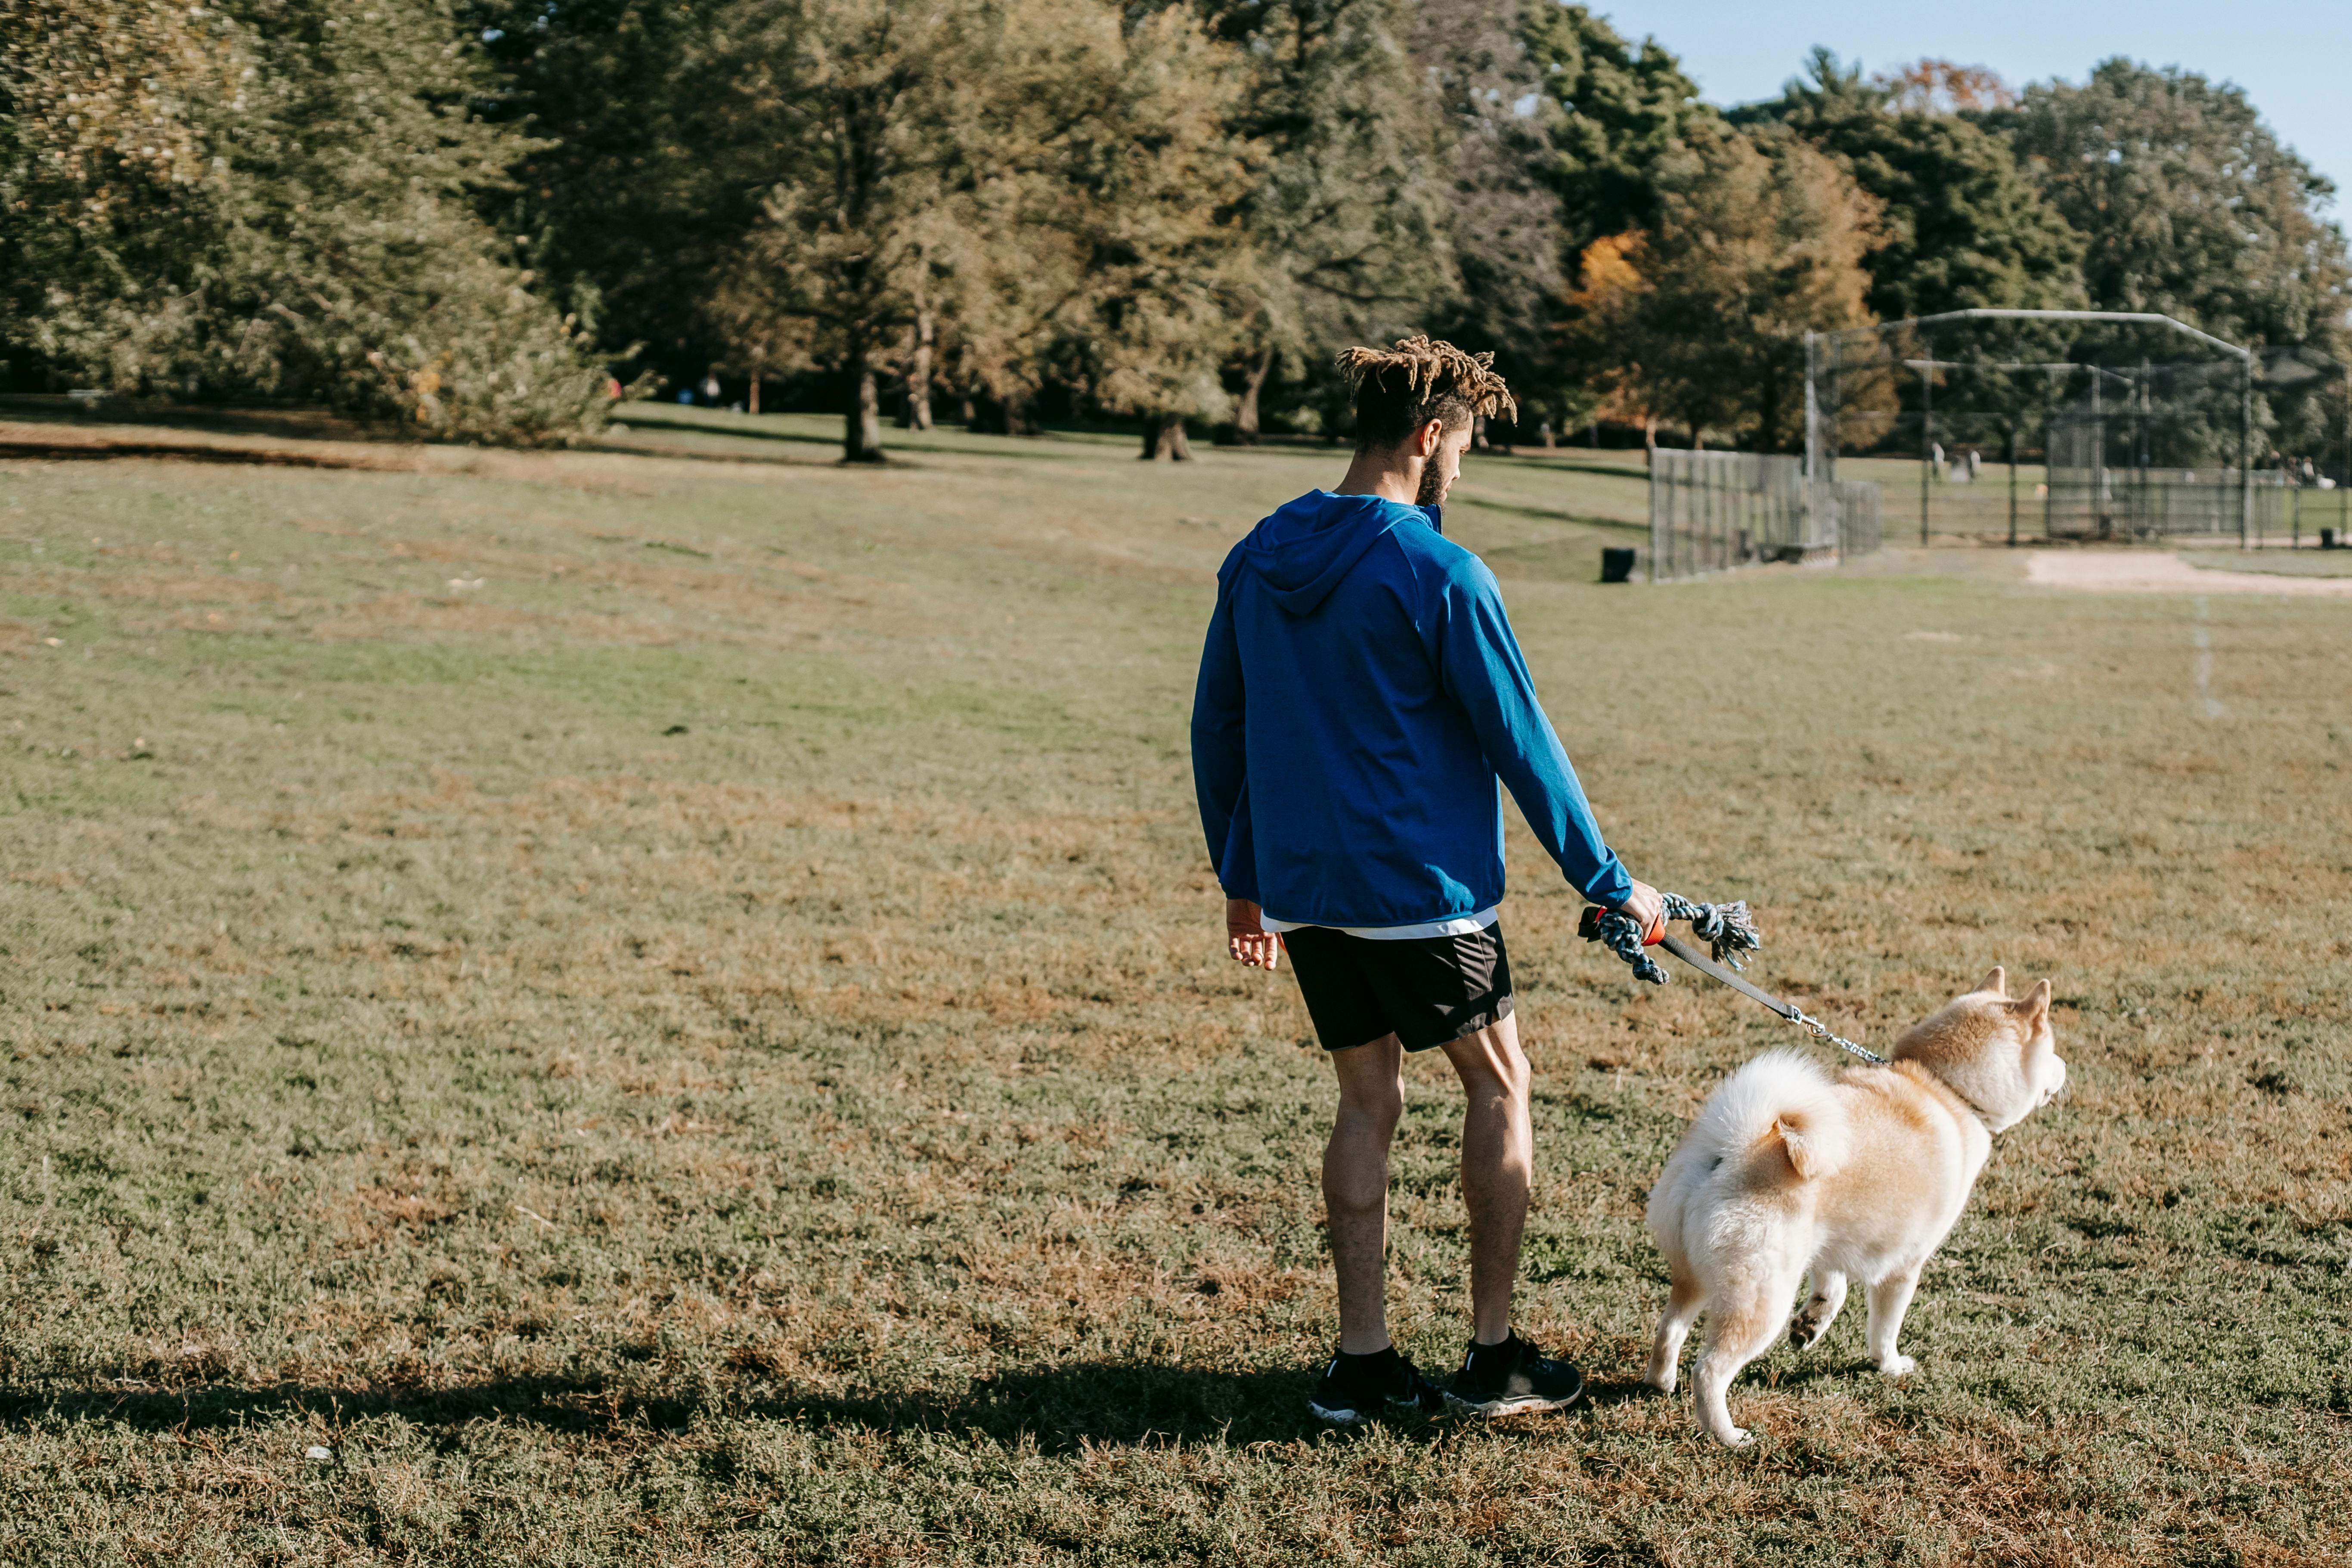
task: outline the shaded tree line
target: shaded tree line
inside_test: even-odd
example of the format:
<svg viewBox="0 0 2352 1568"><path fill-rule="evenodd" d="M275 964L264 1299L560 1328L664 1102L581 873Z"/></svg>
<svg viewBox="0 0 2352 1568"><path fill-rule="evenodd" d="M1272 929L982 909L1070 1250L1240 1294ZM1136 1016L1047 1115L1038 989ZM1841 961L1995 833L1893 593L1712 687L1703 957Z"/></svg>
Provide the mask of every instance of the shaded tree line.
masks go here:
<svg viewBox="0 0 2352 1568"><path fill-rule="evenodd" d="M557 283L535 268L529 237L505 231L487 214L512 191L512 170L536 143L482 118L478 105L496 86L488 59L461 44L457 18L432 0L394 0L361 8L322 0L224 0L217 5L157 5L149 0L5 0L0 14L0 342L12 381L57 376L112 390L193 398L270 394L401 421L431 436L530 442L562 439L593 423L604 403L607 376L594 351L593 289L585 278Z"/></svg>
<svg viewBox="0 0 2352 1568"><path fill-rule="evenodd" d="M950 417L1018 435L1052 413L1132 420L1146 456L1185 457L1192 435L1346 434L1347 399L1328 368L1338 348L1426 329L1492 348L1522 398L1518 437L1595 422L1698 442L1785 447L1799 438L1803 333L1975 306L2160 310L2230 340L2345 354L2347 262L2328 184L2278 142L2239 89L2122 60L2015 93L1985 71L1930 60L1874 79L1820 50L1777 99L1729 111L1706 103L1670 52L1554 0L0 0L0 352L10 385L91 385L157 397L303 399L456 438L560 442L595 427L614 384L729 378L756 407L765 387L841 413L846 458L879 458L887 426ZM2283 432L2320 416L2283 404L2263 415Z"/></svg>

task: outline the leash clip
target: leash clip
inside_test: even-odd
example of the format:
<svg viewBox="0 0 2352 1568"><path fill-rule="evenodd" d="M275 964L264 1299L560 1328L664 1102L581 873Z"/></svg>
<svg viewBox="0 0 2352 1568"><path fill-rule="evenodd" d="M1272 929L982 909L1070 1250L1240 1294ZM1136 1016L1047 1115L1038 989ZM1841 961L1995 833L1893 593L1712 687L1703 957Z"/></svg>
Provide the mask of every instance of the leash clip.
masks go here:
<svg viewBox="0 0 2352 1568"><path fill-rule="evenodd" d="M1814 1037L1831 1043L1872 1065L1885 1066L1888 1059L1855 1043L1836 1036L1823 1023L1799 1009L1792 1021L1808 1029Z"/></svg>

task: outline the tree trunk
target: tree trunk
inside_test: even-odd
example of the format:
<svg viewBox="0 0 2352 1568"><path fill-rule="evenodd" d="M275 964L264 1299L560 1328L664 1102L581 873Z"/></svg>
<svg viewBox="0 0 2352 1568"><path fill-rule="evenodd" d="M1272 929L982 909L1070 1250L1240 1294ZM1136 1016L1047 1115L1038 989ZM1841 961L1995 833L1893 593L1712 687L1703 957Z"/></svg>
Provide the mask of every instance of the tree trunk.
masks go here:
<svg viewBox="0 0 2352 1568"><path fill-rule="evenodd" d="M935 315L929 310L919 310L914 330L914 348L908 374L908 405L911 428L927 431L934 426L930 403L935 331Z"/></svg>
<svg viewBox="0 0 2352 1568"><path fill-rule="evenodd" d="M868 345L861 333L852 335L846 367L855 388L855 398L845 423L844 462L877 463L884 460L877 384Z"/></svg>
<svg viewBox="0 0 2352 1568"><path fill-rule="evenodd" d="M1657 420L1654 416L1645 416L1644 429L1645 466L1654 468L1657 442L1656 438Z"/></svg>
<svg viewBox="0 0 2352 1568"><path fill-rule="evenodd" d="M1182 417L1175 415L1153 414L1145 416L1140 457L1143 460L1189 461L1192 458Z"/></svg>
<svg viewBox="0 0 2352 1568"><path fill-rule="evenodd" d="M1270 371L1274 352L1268 345L1246 374L1245 385L1238 404L1233 427L1234 443L1242 446L1256 446L1261 438L1260 395Z"/></svg>
<svg viewBox="0 0 2352 1568"><path fill-rule="evenodd" d="M968 395L961 398L961 410L962 421L968 431L976 427L978 421L978 413L972 397Z"/></svg>
<svg viewBox="0 0 2352 1568"><path fill-rule="evenodd" d="M1003 402L1003 433L1009 436L1034 437L1041 434L1041 427L1034 416L1035 393L1028 387L1014 387Z"/></svg>
<svg viewBox="0 0 2352 1568"><path fill-rule="evenodd" d="M761 411L760 400L761 387L760 377L755 370L750 381L748 398L748 413L753 416L759 415Z"/></svg>

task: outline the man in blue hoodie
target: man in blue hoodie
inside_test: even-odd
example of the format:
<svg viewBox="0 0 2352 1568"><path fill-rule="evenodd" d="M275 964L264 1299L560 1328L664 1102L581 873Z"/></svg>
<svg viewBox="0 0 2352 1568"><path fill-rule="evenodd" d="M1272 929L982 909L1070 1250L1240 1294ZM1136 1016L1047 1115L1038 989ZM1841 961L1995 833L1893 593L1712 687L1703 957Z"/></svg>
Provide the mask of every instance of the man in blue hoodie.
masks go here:
<svg viewBox="0 0 2352 1568"><path fill-rule="evenodd" d="M1229 951L1236 960L1272 970L1287 950L1309 1015L1339 1078L1339 1107L1322 1172L1341 1318L1339 1347L1309 1397L1318 1417L1354 1425L1393 1405L1496 1414L1564 1408L1582 1391L1579 1369L1541 1354L1511 1331L1510 1304L1528 1202L1531 1147L1528 1063L1520 1048L1498 907L1505 889L1500 782L1579 894L1652 925L1661 910L1657 892L1630 877L1602 838L1577 778L1538 700L1492 575L1474 554L1442 537L1439 509L1478 416L1517 411L1491 358L1418 337L1340 356L1357 391L1358 449L1339 488L1294 500L1260 522L1223 563L1200 671L1192 731L1196 789L1209 851L1226 895ZM1402 1110L1401 1055L1432 1047L1444 1050L1466 1090L1462 1178L1471 1222L1474 1336L1461 1370L1441 1392L1421 1378L1387 1336L1384 1301L1388 1150Z"/></svg>

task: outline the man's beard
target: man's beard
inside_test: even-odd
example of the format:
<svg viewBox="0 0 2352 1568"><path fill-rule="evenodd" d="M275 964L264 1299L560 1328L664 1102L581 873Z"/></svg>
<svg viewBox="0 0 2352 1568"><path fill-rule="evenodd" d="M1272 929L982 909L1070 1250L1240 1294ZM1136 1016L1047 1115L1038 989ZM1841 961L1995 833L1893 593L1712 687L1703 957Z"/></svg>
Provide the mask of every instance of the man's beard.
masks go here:
<svg viewBox="0 0 2352 1568"><path fill-rule="evenodd" d="M1433 460L1424 465L1414 503L1421 506L1436 506L1443 502L1448 486L1440 464Z"/></svg>

